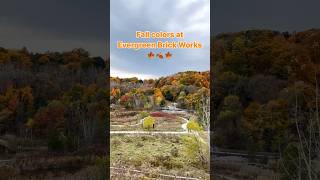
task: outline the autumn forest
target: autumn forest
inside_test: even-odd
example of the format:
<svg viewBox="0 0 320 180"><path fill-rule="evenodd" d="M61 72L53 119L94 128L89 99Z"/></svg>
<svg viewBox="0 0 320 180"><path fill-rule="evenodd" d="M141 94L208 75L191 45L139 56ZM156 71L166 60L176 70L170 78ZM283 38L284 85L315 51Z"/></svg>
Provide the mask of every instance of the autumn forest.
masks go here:
<svg viewBox="0 0 320 180"><path fill-rule="evenodd" d="M68 169L78 170L85 169L73 177L93 174L104 175L97 173L102 164L97 162L104 162L106 151L104 147L106 143L107 117L109 102L106 74L107 68L105 60L99 57L89 57L89 53L83 49L75 49L69 52L59 53L55 52L39 53L31 53L26 48L15 50L0 48L0 145L1 157L4 163L10 163L0 171L2 178L17 177L50 178L43 172L57 170L60 174L54 176L68 176ZM52 163L57 164L54 168ZM18 165L20 170L16 171ZM38 159L47 159L42 161Z"/></svg>
<svg viewBox="0 0 320 180"><path fill-rule="evenodd" d="M320 128L319 109L320 47L320 31L315 29L301 32L282 32L266 30L252 30L235 33L228 33L220 34L212 38L211 55L211 61L213 101L211 107L214 130L213 142L218 147L249 152L253 155L258 152L268 152L280 157L276 164L271 167L282 174L281 176L286 179L296 179L304 176L308 179L319 179L319 172L319 145L320 139L319 132Z"/></svg>

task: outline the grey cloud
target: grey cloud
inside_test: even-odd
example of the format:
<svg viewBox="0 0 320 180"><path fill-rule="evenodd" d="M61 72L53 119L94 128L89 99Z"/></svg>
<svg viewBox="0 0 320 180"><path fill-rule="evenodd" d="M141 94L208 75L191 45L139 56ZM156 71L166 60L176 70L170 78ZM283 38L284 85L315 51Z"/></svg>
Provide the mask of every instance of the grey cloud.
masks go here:
<svg viewBox="0 0 320 180"><path fill-rule="evenodd" d="M66 42L57 50L68 50L77 46L77 42L83 42L78 46L84 46L84 48L91 50L91 54L95 55L106 56L107 43L109 28L109 20L108 15L109 9L107 1L103 0L96 0L92 1L88 0L30 0L26 1L12 0L7 0L1 2L0 11L0 34L6 34L6 37L1 37L0 46L17 46L14 48L19 48L22 46L29 45L29 48L37 51L38 47L47 47L47 50L57 49L58 44L51 43L54 41L61 41ZM21 36L28 34L30 36ZM11 32L7 30L11 28ZM16 42L9 42L13 40ZM21 37L18 39L15 37Z"/></svg>
<svg viewBox="0 0 320 180"><path fill-rule="evenodd" d="M320 28L320 23L317 17L320 17L320 13L319 9L320 5L320 1L316 0L265 0L261 1L253 0L214 0L211 4L211 24L212 32L215 34L223 32L234 32L249 29L269 29L283 31L299 31L312 28Z"/></svg>

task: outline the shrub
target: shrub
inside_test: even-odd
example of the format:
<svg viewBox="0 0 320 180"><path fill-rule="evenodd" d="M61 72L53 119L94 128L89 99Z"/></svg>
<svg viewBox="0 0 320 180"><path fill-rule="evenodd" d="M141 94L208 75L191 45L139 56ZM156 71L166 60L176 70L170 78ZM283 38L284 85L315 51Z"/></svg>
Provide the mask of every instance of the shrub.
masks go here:
<svg viewBox="0 0 320 180"><path fill-rule="evenodd" d="M113 138L115 139L111 139L111 146L118 147L120 144L121 146L122 141L118 138Z"/></svg>
<svg viewBox="0 0 320 180"><path fill-rule="evenodd" d="M0 168L0 177L3 179L14 179L17 175L17 173L15 169L10 167L9 167L4 166Z"/></svg>
<svg viewBox="0 0 320 180"><path fill-rule="evenodd" d="M106 170L108 168L109 162L106 157L98 157L95 162L95 168L96 170L95 175L97 177L92 179L106 179L108 178L108 174Z"/></svg>
<svg viewBox="0 0 320 180"><path fill-rule="evenodd" d="M151 115L153 117L165 117L167 119L176 119L176 116L175 115L163 112L152 112Z"/></svg>
<svg viewBox="0 0 320 180"><path fill-rule="evenodd" d="M144 104L144 109L151 109L152 107L152 105L151 104L147 102L147 103Z"/></svg>
<svg viewBox="0 0 320 180"><path fill-rule="evenodd" d="M145 156L142 154L137 154L132 156L131 155L129 162L130 162L136 167L140 167L146 160Z"/></svg>
<svg viewBox="0 0 320 180"><path fill-rule="evenodd" d="M149 116L145 118L143 122L143 128L148 129L148 130L152 128L153 128L153 127L155 123L155 119L153 117Z"/></svg>
<svg viewBox="0 0 320 180"><path fill-rule="evenodd" d="M170 150L172 151L170 152L173 157L178 157L179 153L179 152L178 148L174 147Z"/></svg>
<svg viewBox="0 0 320 180"><path fill-rule="evenodd" d="M56 133L53 133L49 136L48 141L48 146L49 150L56 151L60 151L64 149L64 143L62 139L60 134Z"/></svg>
<svg viewBox="0 0 320 180"><path fill-rule="evenodd" d="M194 136L189 137L187 136L183 136L182 139L186 156L186 158L188 158L192 164L197 165L195 166L199 165L203 167L208 168L210 158L209 155L209 149L208 145L203 143L199 138L200 137Z"/></svg>
<svg viewBox="0 0 320 180"><path fill-rule="evenodd" d="M197 131L201 131L202 129L200 125L198 123L194 118L190 118L190 119L187 125L187 128L190 132L190 130Z"/></svg>
<svg viewBox="0 0 320 180"><path fill-rule="evenodd" d="M138 120L142 119L149 116L149 113L145 111L143 111L139 113L138 116Z"/></svg>

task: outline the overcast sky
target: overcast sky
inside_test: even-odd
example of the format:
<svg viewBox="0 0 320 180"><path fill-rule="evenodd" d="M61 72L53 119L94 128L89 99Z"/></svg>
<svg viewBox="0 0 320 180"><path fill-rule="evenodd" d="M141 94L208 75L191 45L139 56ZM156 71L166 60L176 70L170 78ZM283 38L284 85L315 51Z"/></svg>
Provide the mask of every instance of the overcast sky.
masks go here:
<svg viewBox="0 0 320 180"><path fill-rule="evenodd" d="M92 56L101 56L105 58L107 53L107 44L109 17L108 19L109 8L106 0L1 0L0 9L0 47L11 48L20 48L25 46L30 50L34 52L57 51L63 51L70 50L81 47L89 51Z"/></svg>
<svg viewBox="0 0 320 180"><path fill-rule="evenodd" d="M210 34L210 0L118 0L111 0L111 10L110 14L111 18L110 41L111 76L128 77L136 76L142 79L149 78L155 78L174 74L183 71L205 71L210 69L210 53L209 48L210 44L209 40ZM201 49L175 49L153 50L154 53L160 52L165 53L169 50L173 55L170 60L149 60L146 55L152 50L142 50L136 51L129 49L117 49L116 45L117 41L131 41L138 42L142 39L135 39L135 31L148 31L155 32L162 31L177 32L182 31L185 35L184 41L199 41L205 46ZM169 39L163 39L163 41L173 41Z"/></svg>
<svg viewBox="0 0 320 180"><path fill-rule="evenodd" d="M211 24L212 32L215 34L223 32L235 32L250 29L269 29L281 31L300 31L312 28L320 28L320 0L213 0L211 3Z"/></svg>

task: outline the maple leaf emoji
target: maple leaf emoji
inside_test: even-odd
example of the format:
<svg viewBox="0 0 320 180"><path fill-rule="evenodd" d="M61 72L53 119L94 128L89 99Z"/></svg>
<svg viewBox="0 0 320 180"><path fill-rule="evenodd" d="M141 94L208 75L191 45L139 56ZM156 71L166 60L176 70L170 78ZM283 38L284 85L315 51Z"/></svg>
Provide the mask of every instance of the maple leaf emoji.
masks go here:
<svg viewBox="0 0 320 180"><path fill-rule="evenodd" d="M163 56L161 52L157 54L157 56L159 59L163 59Z"/></svg>
<svg viewBox="0 0 320 180"><path fill-rule="evenodd" d="M170 59L172 56L173 55L169 52L168 52L165 54L167 59Z"/></svg>
<svg viewBox="0 0 320 180"><path fill-rule="evenodd" d="M151 51L149 54L148 52L148 57L149 59L153 59L154 57L154 55Z"/></svg>

